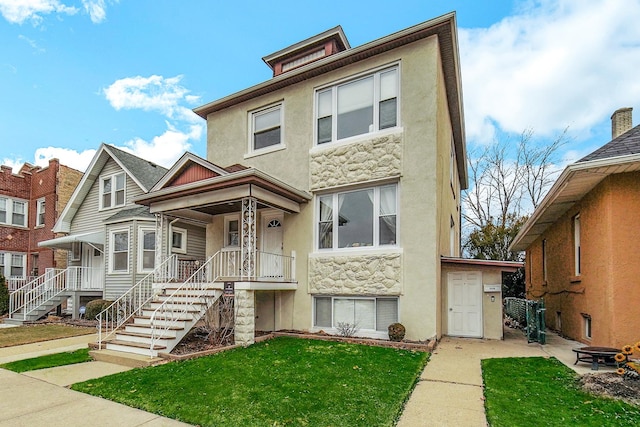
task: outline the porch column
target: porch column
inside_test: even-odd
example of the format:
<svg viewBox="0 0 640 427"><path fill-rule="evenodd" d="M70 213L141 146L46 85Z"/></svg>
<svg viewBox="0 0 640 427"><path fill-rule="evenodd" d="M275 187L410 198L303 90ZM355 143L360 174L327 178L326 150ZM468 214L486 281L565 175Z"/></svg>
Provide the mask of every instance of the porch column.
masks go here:
<svg viewBox="0 0 640 427"><path fill-rule="evenodd" d="M241 250L242 272L242 276L252 278L255 274L256 227L256 214L257 206L256 199L252 197L242 198Z"/></svg>
<svg viewBox="0 0 640 427"><path fill-rule="evenodd" d="M255 329L255 292L251 290L235 290L234 312L234 334L235 344L246 346L254 343Z"/></svg>
<svg viewBox="0 0 640 427"><path fill-rule="evenodd" d="M164 216L161 212L160 214L155 214L155 253L154 257L155 267L159 266L163 261L163 249L162 245L163 239L163 234Z"/></svg>

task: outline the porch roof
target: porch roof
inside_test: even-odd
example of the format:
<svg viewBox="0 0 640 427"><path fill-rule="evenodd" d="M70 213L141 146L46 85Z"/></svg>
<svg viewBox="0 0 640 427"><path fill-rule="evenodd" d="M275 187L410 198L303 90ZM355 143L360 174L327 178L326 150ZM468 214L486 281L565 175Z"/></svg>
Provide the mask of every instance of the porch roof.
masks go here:
<svg viewBox="0 0 640 427"><path fill-rule="evenodd" d="M85 242L94 245L104 245L105 242L104 231L98 231L96 232L91 232L74 234L60 237L44 241L38 243L38 246L43 247L57 248L71 250L72 243Z"/></svg>
<svg viewBox="0 0 640 427"><path fill-rule="evenodd" d="M231 173L181 185L162 188L137 197L134 202L143 205L150 206L150 213L164 212L183 213L187 211L196 212L199 217L215 215L239 211L241 198L252 197L258 201L259 207L272 207L291 213L300 211L300 204L308 202L312 197L309 193L297 189L255 168L249 168Z"/></svg>

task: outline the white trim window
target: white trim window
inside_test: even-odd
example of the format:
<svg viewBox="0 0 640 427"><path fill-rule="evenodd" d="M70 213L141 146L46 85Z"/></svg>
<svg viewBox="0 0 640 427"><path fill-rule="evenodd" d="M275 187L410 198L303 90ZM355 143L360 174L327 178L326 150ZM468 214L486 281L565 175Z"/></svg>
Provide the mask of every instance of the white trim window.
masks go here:
<svg viewBox="0 0 640 427"><path fill-rule="evenodd" d="M250 130L249 153L266 152L284 147L283 122L284 110L282 102L256 111L250 112Z"/></svg>
<svg viewBox="0 0 640 427"><path fill-rule="evenodd" d="M592 338L592 321L591 316L584 314L583 313L584 329L584 337L587 339L591 340Z"/></svg>
<svg viewBox="0 0 640 427"><path fill-rule="evenodd" d="M100 209L106 209L124 206L126 198L126 175L123 171L122 172L106 176L100 178Z"/></svg>
<svg viewBox="0 0 640 427"><path fill-rule="evenodd" d="M45 198L42 198L37 200L36 209L36 227L40 227L45 225L45 206L46 208Z"/></svg>
<svg viewBox="0 0 640 427"><path fill-rule="evenodd" d="M224 247L240 247L240 221L238 215L231 215L229 216L225 216L224 221Z"/></svg>
<svg viewBox="0 0 640 427"><path fill-rule="evenodd" d="M315 98L316 106L315 111L316 141L318 145L394 127L399 124L399 67L395 66L374 73L318 90Z"/></svg>
<svg viewBox="0 0 640 427"><path fill-rule="evenodd" d="M129 229L120 229L111 231L110 236L110 254L109 271L112 273L129 273Z"/></svg>
<svg viewBox="0 0 640 427"><path fill-rule="evenodd" d="M322 250L331 250L351 248L391 246L397 246L397 219L398 215L397 198L397 184L348 191L318 196L318 206L317 249Z"/></svg>
<svg viewBox="0 0 640 427"><path fill-rule="evenodd" d="M156 233L154 228L140 228L138 236L138 272L148 272L153 271L155 264Z"/></svg>
<svg viewBox="0 0 640 427"><path fill-rule="evenodd" d="M574 216L573 220L574 242L574 260L575 266L574 268L575 276L581 276L581 231L580 214Z"/></svg>
<svg viewBox="0 0 640 427"><path fill-rule="evenodd" d="M398 321L398 297L348 297L326 296L314 296L314 303L313 326L317 328L333 329L338 330L341 325L352 325L358 330L379 332L386 333L389 325Z"/></svg>
<svg viewBox="0 0 640 427"><path fill-rule="evenodd" d="M176 227L171 227L171 251L175 253L181 253L185 254L187 251L187 231L188 230Z"/></svg>
<svg viewBox="0 0 640 427"><path fill-rule="evenodd" d="M22 254L12 254L11 256L10 277L24 277L25 273L26 255Z"/></svg>
<svg viewBox="0 0 640 427"><path fill-rule="evenodd" d="M12 225L22 227L27 227L28 209L28 202L5 197L0 197L0 224Z"/></svg>

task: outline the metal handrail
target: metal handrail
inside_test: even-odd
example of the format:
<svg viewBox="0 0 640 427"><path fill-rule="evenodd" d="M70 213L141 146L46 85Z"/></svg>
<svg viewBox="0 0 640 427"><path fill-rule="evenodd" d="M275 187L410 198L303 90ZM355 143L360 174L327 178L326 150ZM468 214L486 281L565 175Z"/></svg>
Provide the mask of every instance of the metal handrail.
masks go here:
<svg viewBox="0 0 640 427"><path fill-rule="evenodd" d="M59 269L53 269L48 271L49 276L44 281L25 293L24 295L23 314L23 320L27 320L27 315L31 313L50 300L66 290L66 274L68 269L61 270Z"/></svg>
<svg viewBox="0 0 640 427"><path fill-rule="evenodd" d="M9 298L9 317L12 318L14 313L21 309L24 305L24 299L25 293L31 290L35 287L44 282L48 276L50 270L47 270L43 275L39 276L16 289L11 291Z"/></svg>
<svg viewBox="0 0 640 427"><path fill-rule="evenodd" d="M162 338L172 326L186 317L189 310L197 310L197 315L202 315L217 299L205 299L205 291L209 289L208 284L223 279L256 279L260 277L260 272L248 277L242 270L242 255L240 250L226 250L217 252L212 256L179 287L167 297L154 311L150 318L151 334L150 349L153 353L156 341ZM281 281L293 281L295 257L256 251L256 262L259 267L261 263L272 262L276 259L289 261L287 262L280 262L281 270L269 277L276 277ZM177 298L184 296L185 292L193 297L188 303ZM193 306L193 301L206 303L198 304L199 308ZM162 320L164 324L159 326L155 320ZM256 271L261 271L258 267Z"/></svg>
<svg viewBox="0 0 640 427"><path fill-rule="evenodd" d="M134 315L140 313L142 309L154 296L153 287L153 283L160 281L165 282L177 277L179 277L178 257L174 254L166 259L150 273L143 278L125 293L97 315L98 325L98 345L100 350L102 347L102 342L111 336L114 332Z"/></svg>

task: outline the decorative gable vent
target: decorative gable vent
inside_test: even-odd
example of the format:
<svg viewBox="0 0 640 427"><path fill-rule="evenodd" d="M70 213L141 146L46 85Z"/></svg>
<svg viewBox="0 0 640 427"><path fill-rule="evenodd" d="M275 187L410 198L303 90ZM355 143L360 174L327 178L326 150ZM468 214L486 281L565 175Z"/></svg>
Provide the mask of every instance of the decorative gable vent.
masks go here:
<svg viewBox="0 0 640 427"><path fill-rule="evenodd" d="M300 42L267 56L262 57L266 64L272 69L274 77L284 73L298 68L331 55L350 49L350 46L346 38L341 27L339 26Z"/></svg>

